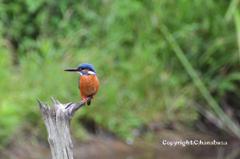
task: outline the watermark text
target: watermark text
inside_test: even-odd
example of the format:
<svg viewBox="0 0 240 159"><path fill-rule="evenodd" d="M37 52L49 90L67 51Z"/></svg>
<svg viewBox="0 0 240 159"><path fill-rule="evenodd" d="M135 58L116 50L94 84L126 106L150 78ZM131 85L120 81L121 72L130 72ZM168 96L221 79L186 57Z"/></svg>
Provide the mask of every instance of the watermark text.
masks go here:
<svg viewBox="0 0 240 159"><path fill-rule="evenodd" d="M166 146L183 146L181 147L190 146L223 146L228 145L227 141L223 141L215 140L216 139L212 140L208 140L194 139L178 140L168 140L164 139L160 141L161 145Z"/></svg>

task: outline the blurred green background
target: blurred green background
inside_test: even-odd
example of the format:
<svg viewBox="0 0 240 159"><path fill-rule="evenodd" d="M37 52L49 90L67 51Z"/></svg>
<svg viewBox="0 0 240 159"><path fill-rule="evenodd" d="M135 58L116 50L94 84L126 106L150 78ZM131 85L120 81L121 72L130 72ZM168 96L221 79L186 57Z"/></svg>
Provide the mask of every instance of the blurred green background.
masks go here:
<svg viewBox="0 0 240 159"><path fill-rule="evenodd" d="M0 8L0 142L2 149L6 148L20 132L27 132L38 137L42 140L46 140L46 133L36 100L39 99L49 103L52 96L64 103L71 102L78 102L80 98L77 83L78 75L65 73L63 70L68 67L74 67L81 63L86 62L94 64L101 83L99 92L90 107L85 107L77 112L72 123L72 131L74 136L81 141L88 137L85 120L94 122L94 124L124 141L131 142L137 139L136 130L149 129L151 123L166 125L175 130L186 128L195 131L204 130L203 127L199 128L197 123L202 123L206 129L216 127L212 132L222 133L239 138L240 104L240 20L239 1L213 0L140 0L105 0L99 1L91 0L71 1L65 0L28 0L24 1L14 0L1 0ZM148 131L147 134L154 135L154 131ZM81 126L83 121L86 127Z"/></svg>

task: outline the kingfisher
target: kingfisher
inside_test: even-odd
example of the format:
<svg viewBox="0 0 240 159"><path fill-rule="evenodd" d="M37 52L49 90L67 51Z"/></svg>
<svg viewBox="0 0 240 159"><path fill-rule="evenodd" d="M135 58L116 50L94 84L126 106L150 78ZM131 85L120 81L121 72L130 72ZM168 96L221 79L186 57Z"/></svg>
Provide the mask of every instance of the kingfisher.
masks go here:
<svg viewBox="0 0 240 159"><path fill-rule="evenodd" d="M99 81L94 67L92 64L85 63L81 64L77 67L75 68L68 68L63 71L76 72L80 74L79 83L78 81L78 86L80 90L80 95L82 99L83 102L86 102L87 100L87 105L90 105L91 103L91 99L95 96L98 91L99 87ZM87 99L90 98L90 100Z"/></svg>

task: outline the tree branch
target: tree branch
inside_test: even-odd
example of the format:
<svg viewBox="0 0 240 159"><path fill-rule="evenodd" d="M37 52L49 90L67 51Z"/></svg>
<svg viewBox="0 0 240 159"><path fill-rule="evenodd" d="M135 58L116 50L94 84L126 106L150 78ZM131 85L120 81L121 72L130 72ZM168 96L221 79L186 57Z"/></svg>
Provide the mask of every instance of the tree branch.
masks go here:
<svg viewBox="0 0 240 159"><path fill-rule="evenodd" d="M90 96L87 100L82 101L79 103L70 103L64 104L60 103L57 99L52 98L53 104L54 105L50 107L39 100L38 99L38 104L48 133L48 141L50 146L52 157L52 159L73 159L73 146L71 138L70 129L70 121L76 111L86 104L87 102L91 100Z"/></svg>

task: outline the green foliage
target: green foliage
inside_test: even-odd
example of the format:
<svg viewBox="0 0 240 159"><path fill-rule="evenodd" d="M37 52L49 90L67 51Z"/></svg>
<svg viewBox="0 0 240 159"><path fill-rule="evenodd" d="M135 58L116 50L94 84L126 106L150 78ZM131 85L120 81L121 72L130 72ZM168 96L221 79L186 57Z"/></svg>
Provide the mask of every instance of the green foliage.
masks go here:
<svg viewBox="0 0 240 159"><path fill-rule="evenodd" d="M12 103L7 103L8 101L3 102L5 103L1 103L0 117L1 115L0 124L1 130L0 135L0 139L1 143L3 143L7 142L8 138L11 137L11 136L18 126L20 122L19 119L20 119L19 112L19 108L18 108Z"/></svg>
<svg viewBox="0 0 240 159"><path fill-rule="evenodd" d="M0 124L3 128L0 134L1 141L16 131L17 127L25 122L31 123L35 126L41 125L40 115L36 103L36 99L47 101L53 96L58 98L61 102L80 101L77 85L78 75L63 72L64 68L77 66L80 62L88 62L94 64L101 82L100 90L90 107L86 107L77 112L73 126L77 133L76 136L86 136L77 122L78 117L85 116L94 120L100 125L115 133L124 139L134 139L133 130L148 122L180 122L191 124L198 119L198 114L194 107L194 103L204 102L201 94L199 94L187 73L172 50L161 31L162 25L166 26L171 34L183 51L187 59L215 99L220 103L221 99L229 93L233 93L236 97L240 96L238 92L239 88L239 57L233 20L228 22L222 17L226 14L229 3L223 0L216 2L212 0L207 1L201 0L188 1L184 0L174 1L163 0L159 1L155 0L148 1L144 0L98 1L68 1L64 0L54 1L41 0L37 2L32 0L25 1L3 1L0 7L0 43L0 88L1 92L0 101ZM11 47L7 44L9 40L18 44L16 50L19 55L20 65L16 67L11 65L11 61L14 55ZM239 17L235 16L235 22L238 29Z"/></svg>

